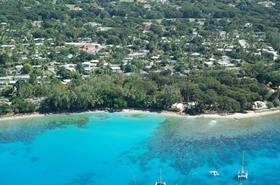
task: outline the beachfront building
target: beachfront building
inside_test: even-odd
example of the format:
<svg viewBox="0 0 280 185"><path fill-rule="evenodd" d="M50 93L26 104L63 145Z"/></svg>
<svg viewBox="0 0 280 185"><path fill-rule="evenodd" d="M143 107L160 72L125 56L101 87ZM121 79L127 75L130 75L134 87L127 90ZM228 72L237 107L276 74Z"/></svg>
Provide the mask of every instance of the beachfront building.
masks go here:
<svg viewBox="0 0 280 185"><path fill-rule="evenodd" d="M183 112L187 106L186 104L180 103L176 103L172 105L171 108L174 109L179 110L177 111Z"/></svg>
<svg viewBox="0 0 280 185"><path fill-rule="evenodd" d="M253 109L258 110L267 109L267 103L263 101L255 101L253 105Z"/></svg>

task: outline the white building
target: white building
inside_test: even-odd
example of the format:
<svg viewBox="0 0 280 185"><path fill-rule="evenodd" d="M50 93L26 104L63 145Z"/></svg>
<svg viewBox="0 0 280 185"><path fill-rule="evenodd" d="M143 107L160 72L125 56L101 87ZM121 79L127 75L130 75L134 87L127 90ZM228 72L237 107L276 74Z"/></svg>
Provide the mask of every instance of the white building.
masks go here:
<svg viewBox="0 0 280 185"><path fill-rule="evenodd" d="M267 107L266 102L262 101L255 101L253 105L253 109L257 110L266 109L267 109Z"/></svg>
<svg viewBox="0 0 280 185"><path fill-rule="evenodd" d="M64 67L64 68L73 72L77 71L76 70L76 64L65 64L61 66Z"/></svg>
<svg viewBox="0 0 280 185"><path fill-rule="evenodd" d="M111 65L110 68L112 71L112 72L117 73L121 73L122 71L120 66L118 65Z"/></svg>
<svg viewBox="0 0 280 185"><path fill-rule="evenodd" d="M181 103L176 103L171 106L172 109L176 109L180 111L181 112L183 112L185 110L186 106L185 104Z"/></svg>
<svg viewBox="0 0 280 185"><path fill-rule="evenodd" d="M16 65L15 67L16 73L21 73L23 66L24 65Z"/></svg>
<svg viewBox="0 0 280 185"><path fill-rule="evenodd" d="M230 62L230 58L227 56L223 56L221 60L217 60L219 61L217 63L222 66L227 67L235 67L235 65L234 64Z"/></svg>
<svg viewBox="0 0 280 185"><path fill-rule="evenodd" d="M100 61L96 60L91 60L93 61L84 62L83 61L82 66L85 72L88 73L89 73L95 70L97 67L96 67L98 62Z"/></svg>
<svg viewBox="0 0 280 185"><path fill-rule="evenodd" d="M10 76L0 77L0 85L3 85L14 84L19 80L29 80L30 78L30 76L28 75L17 75L15 76Z"/></svg>

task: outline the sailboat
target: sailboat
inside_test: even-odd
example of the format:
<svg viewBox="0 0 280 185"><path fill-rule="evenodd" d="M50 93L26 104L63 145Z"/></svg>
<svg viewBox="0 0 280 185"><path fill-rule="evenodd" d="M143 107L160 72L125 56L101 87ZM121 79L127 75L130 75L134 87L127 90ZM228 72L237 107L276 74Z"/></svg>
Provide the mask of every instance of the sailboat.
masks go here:
<svg viewBox="0 0 280 185"><path fill-rule="evenodd" d="M161 173L162 173L160 169L160 177L159 181L156 182L155 185L167 185L166 182L162 181Z"/></svg>
<svg viewBox="0 0 280 185"><path fill-rule="evenodd" d="M244 165L244 153L243 151L242 161L242 165L241 170L238 171L237 175L238 179L248 179L248 172L249 171L245 170Z"/></svg>
<svg viewBox="0 0 280 185"><path fill-rule="evenodd" d="M214 170L210 171L209 170L209 174L213 176L219 176L220 175L218 171Z"/></svg>
<svg viewBox="0 0 280 185"><path fill-rule="evenodd" d="M214 168L213 170L209 171L209 174L214 177L219 176L220 175L218 171ZM214 164L214 160L213 158L213 162ZM214 165L215 167L215 164Z"/></svg>

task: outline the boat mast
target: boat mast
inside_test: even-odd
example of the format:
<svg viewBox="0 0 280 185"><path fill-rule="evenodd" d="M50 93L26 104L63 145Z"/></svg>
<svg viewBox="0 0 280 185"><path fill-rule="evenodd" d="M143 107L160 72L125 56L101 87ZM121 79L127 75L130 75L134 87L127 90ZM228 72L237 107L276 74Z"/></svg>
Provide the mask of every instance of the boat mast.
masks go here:
<svg viewBox="0 0 280 185"><path fill-rule="evenodd" d="M242 161L242 169L241 169L243 173L244 171L244 152L243 150Z"/></svg>
<svg viewBox="0 0 280 185"><path fill-rule="evenodd" d="M160 182L162 182L162 170L160 168Z"/></svg>

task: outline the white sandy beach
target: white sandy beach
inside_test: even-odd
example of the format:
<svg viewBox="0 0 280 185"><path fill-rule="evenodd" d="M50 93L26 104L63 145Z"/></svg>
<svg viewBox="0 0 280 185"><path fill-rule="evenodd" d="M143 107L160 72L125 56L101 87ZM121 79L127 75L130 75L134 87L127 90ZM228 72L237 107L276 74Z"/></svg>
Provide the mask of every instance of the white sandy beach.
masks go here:
<svg viewBox="0 0 280 185"><path fill-rule="evenodd" d="M155 112L146 111L129 109L125 109L121 112L136 113L145 113L158 114L162 114L168 116L182 116L198 118L200 117L203 118L236 118L234 119L250 118L255 117L268 115L280 113L280 109L278 108L276 109L269 109L257 111L249 111L246 113L242 113L224 114L220 114L216 113L210 114L190 115L182 113L173 112L169 111Z"/></svg>
<svg viewBox="0 0 280 185"><path fill-rule="evenodd" d="M26 114L20 114L10 115L6 115L0 116L0 121L9 120L25 119L40 117L43 117L47 115L45 114L37 113L36 111L36 113Z"/></svg>
<svg viewBox="0 0 280 185"><path fill-rule="evenodd" d="M213 118L233 118L237 119L248 118L258 117L263 116L280 113L280 109L270 109L272 110L255 111L249 111L246 113L242 113L226 114L203 114L198 116L198 117Z"/></svg>
<svg viewBox="0 0 280 185"><path fill-rule="evenodd" d="M242 113L224 114L220 114L216 113L210 114L190 115L183 113L174 112L168 111L154 112L141 110L129 109L125 109L120 112L129 113L140 113L157 114L161 114L167 116L181 116L197 118L211 118L215 119L220 118L230 118L239 119L246 118L250 118L275 114L280 114L280 108L276 108L278 109L270 109L255 111L249 111L246 113ZM37 113L26 114L22 114L8 115L0 116L0 121L11 120L24 119L28 119L42 117L50 115L56 115L54 114L43 114L36 112ZM93 111L83 112L86 113L107 112L105 111L100 111L96 110L98 111Z"/></svg>

